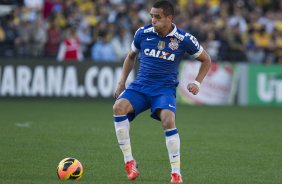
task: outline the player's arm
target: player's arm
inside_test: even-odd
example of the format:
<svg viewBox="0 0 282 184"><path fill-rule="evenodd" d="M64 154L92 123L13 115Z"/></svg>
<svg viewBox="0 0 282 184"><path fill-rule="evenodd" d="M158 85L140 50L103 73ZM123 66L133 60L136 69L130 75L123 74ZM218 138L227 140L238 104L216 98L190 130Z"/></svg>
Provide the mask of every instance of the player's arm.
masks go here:
<svg viewBox="0 0 282 184"><path fill-rule="evenodd" d="M211 59L207 52L204 49L202 52L196 59L201 62L201 65L197 76L196 77L194 82L193 83L189 83L187 87L188 91L195 95L199 92L199 88L201 83L205 77L208 72L209 69L211 65Z"/></svg>
<svg viewBox="0 0 282 184"><path fill-rule="evenodd" d="M135 59L137 55L137 53L131 50L128 54L124 61L122 70L120 82L119 80L117 88L114 94L114 98L117 98L125 88L125 84L129 74L133 68L135 63Z"/></svg>

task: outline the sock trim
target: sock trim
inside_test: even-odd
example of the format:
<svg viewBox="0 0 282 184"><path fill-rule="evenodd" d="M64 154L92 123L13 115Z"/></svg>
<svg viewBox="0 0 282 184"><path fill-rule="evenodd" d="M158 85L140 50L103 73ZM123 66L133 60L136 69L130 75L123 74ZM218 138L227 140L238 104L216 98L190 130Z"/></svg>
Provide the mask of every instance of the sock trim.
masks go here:
<svg viewBox="0 0 282 184"><path fill-rule="evenodd" d="M125 115L121 115L123 116L114 116L114 120L115 122L119 122L123 121L127 119L127 116Z"/></svg>
<svg viewBox="0 0 282 184"><path fill-rule="evenodd" d="M167 130L165 133L165 134L167 137L170 136L174 135L178 133L178 129L176 128L172 130Z"/></svg>

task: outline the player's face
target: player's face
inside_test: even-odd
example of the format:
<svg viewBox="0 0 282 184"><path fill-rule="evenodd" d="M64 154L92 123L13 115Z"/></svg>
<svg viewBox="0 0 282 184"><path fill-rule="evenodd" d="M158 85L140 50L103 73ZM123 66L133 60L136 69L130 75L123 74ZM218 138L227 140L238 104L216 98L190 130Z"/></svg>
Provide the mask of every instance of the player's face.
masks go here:
<svg viewBox="0 0 282 184"><path fill-rule="evenodd" d="M163 12L163 9L159 8L155 8L153 7L150 12L150 14L152 18L152 24L154 28L155 32L162 34L163 33L168 33L169 29L170 30L172 22L172 16L165 16Z"/></svg>

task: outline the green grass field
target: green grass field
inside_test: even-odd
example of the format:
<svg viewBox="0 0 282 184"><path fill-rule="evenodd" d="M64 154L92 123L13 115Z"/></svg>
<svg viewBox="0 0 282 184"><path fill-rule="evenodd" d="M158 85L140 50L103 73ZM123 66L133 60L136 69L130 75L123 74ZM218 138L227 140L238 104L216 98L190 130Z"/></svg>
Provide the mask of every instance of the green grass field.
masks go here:
<svg viewBox="0 0 282 184"><path fill-rule="evenodd" d="M124 184L128 183L125 173L122 154L117 144L112 117L112 103L108 101L104 102L98 101L30 100L2 100L0 104L0 184L46 184L61 183L57 178L56 171L57 165L61 159L72 156L80 160L84 167L84 175L79 183L86 184ZM178 105L177 126L179 130L181 141L181 160L184 183L191 184L277 184L282 183L282 109L278 107L233 107L182 106ZM147 111L137 118L131 126L131 138L133 153L138 162L141 175L134 183L139 184L162 184L169 183L170 177L170 168L164 140L164 135L159 122L149 118L149 112Z"/></svg>

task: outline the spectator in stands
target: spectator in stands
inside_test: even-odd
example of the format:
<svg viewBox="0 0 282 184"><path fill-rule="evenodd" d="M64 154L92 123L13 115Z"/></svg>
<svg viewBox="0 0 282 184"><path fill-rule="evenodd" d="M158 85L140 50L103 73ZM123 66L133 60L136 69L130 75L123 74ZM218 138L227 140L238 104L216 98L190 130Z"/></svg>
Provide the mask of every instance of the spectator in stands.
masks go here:
<svg viewBox="0 0 282 184"><path fill-rule="evenodd" d="M254 40L254 31L252 30L249 31L249 37L246 45L247 51L246 49L246 54L248 63L261 64L265 63L264 62L265 57L265 53L263 49L257 45L257 44Z"/></svg>
<svg viewBox="0 0 282 184"><path fill-rule="evenodd" d="M79 24L83 21L84 17L84 13L81 12L80 7L75 3L71 3L73 4L69 4L69 5L62 14L61 16L64 18L65 18L66 22L68 26L76 27L80 25ZM64 15L66 14L67 16Z"/></svg>
<svg viewBox="0 0 282 184"><path fill-rule="evenodd" d="M246 61L246 57L245 53L246 49L246 43L247 39L246 35L240 28L240 24L236 24L227 30L227 36L228 58L226 58L227 60L232 61L239 62Z"/></svg>
<svg viewBox="0 0 282 184"><path fill-rule="evenodd" d="M30 55L31 47L31 37L32 23L26 20L22 20L19 25L20 29L18 29L19 37L19 41L18 54L21 56L28 56Z"/></svg>
<svg viewBox="0 0 282 184"><path fill-rule="evenodd" d="M5 33L3 28L1 24L0 25L0 42L3 42L5 39Z"/></svg>
<svg viewBox="0 0 282 184"><path fill-rule="evenodd" d="M264 27L265 27L265 31L270 34L274 31L275 25L275 21L274 23L275 17L275 15L273 11L272 10L268 10L264 15L260 16L260 17L258 21L260 24L261 25Z"/></svg>
<svg viewBox="0 0 282 184"><path fill-rule="evenodd" d="M83 56L83 52L82 54L81 47L79 41L77 37L76 30L75 28L68 28L66 33L66 37L60 45L59 50L57 57L57 60L60 61L71 61L75 62L78 61L82 61L84 57Z"/></svg>
<svg viewBox="0 0 282 184"><path fill-rule="evenodd" d="M38 16L40 16L40 11L38 11L34 9L30 9L26 7L23 7L20 12L19 16L20 16L21 21L27 21L31 23L34 23Z"/></svg>
<svg viewBox="0 0 282 184"><path fill-rule="evenodd" d="M234 13L229 19L228 26L232 27L237 26L240 32L243 34L247 32L247 26L248 28L247 23L245 17L243 16L243 12L242 12L243 10L235 5L234 6Z"/></svg>
<svg viewBox="0 0 282 184"><path fill-rule="evenodd" d="M86 21L86 20L82 22L78 28L77 31L78 38L81 46L82 51L84 55L88 55L89 51L89 49L88 49L93 41L92 38L92 33L90 27Z"/></svg>
<svg viewBox="0 0 282 184"><path fill-rule="evenodd" d="M202 26L206 25L205 24L203 21L203 19L202 15L198 14L199 15L195 15L193 19L191 21L189 25L186 29L190 31L188 32L193 35L197 38L199 42L202 42L206 40L206 33L203 29Z"/></svg>
<svg viewBox="0 0 282 184"><path fill-rule="evenodd" d="M46 28L47 30L46 23L45 25L41 18L42 17L38 17L34 24L33 25L31 31L31 55L34 56L42 56L44 52L44 46L47 40L47 35Z"/></svg>
<svg viewBox="0 0 282 184"><path fill-rule="evenodd" d="M54 22L53 20L49 20L49 28L47 30L47 41L45 45L45 56L50 57L56 57L58 52L60 43L61 43L62 39L61 29L59 25Z"/></svg>
<svg viewBox="0 0 282 184"><path fill-rule="evenodd" d="M51 16L52 16L53 13L57 11L63 12L64 2L63 4L62 0L45 0L44 2L43 11L42 9L43 15L43 16L46 20L47 19ZM73 2L69 0L65 3L69 2L67 3Z"/></svg>
<svg viewBox="0 0 282 184"><path fill-rule="evenodd" d="M27 8L37 10L42 10L44 4L44 0L24 0L24 4Z"/></svg>
<svg viewBox="0 0 282 184"><path fill-rule="evenodd" d="M0 48L3 48L4 46L5 36L5 32L1 24L0 25ZM4 54L2 49L0 49L0 56L3 56Z"/></svg>
<svg viewBox="0 0 282 184"><path fill-rule="evenodd" d="M17 28L14 23L12 19L8 19L6 24L3 25L4 33L5 34L4 47L2 48L4 53L4 56L11 57L17 55L17 52L20 41L19 38L19 33Z"/></svg>
<svg viewBox="0 0 282 184"><path fill-rule="evenodd" d="M219 41L215 39L215 32L213 31L208 31L207 38L207 39L204 43L203 45L206 49L207 52L210 56L213 61L219 60L218 59L218 55L219 51L220 43Z"/></svg>
<svg viewBox="0 0 282 184"><path fill-rule="evenodd" d="M91 50L92 60L96 62L114 62L118 61L112 44L111 44L108 32L104 31L101 31L98 35L98 39L96 43L93 45Z"/></svg>
<svg viewBox="0 0 282 184"><path fill-rule="evenodd" d="M62 11L59 10L61 9L54 9L52 13L52 18L54 18L54 23L58 25L59 27L63 29L67 27L68 25L68 21L64 15Z"/></svg>
<svg viewBox="0 0 282 184"><path fill-rule="evenodd" d="M80 12L85 13L86 12L93 7L93 1L89 0L76 0L76 1L79 5Z"/></svg>
<svg viewBox="0 0 282 184"><path fill-rule="evenodd" d="M265 54L264 63L269 63L267 64L274 63L275 57L273 53L274 48L274 44L271 38L271 36L270 34L266 32L266 30L265 26L260 26L255 30L253 35L254 41L257 46L264 51Z"/></svg>
<svg viewBox="0 0 282 184"><path fill-rule="evenodd" d="M130 46L132 41L132 37L129 31L128 30L121 27L119 27L116 32L116 33L111 41L111 43L113 47L113 49L116 55L116 60L119 61L123 61L125 58L127 54L130 50Z"/></svg>
<svg viewBox="0 0 282 184"><path fill-rule="evenodd" d="M274 52L276 59L276 60L278 64L282 64L282 30L280 31L276 29L274 31L273 38L275 46L275 50Z"/></svg>

